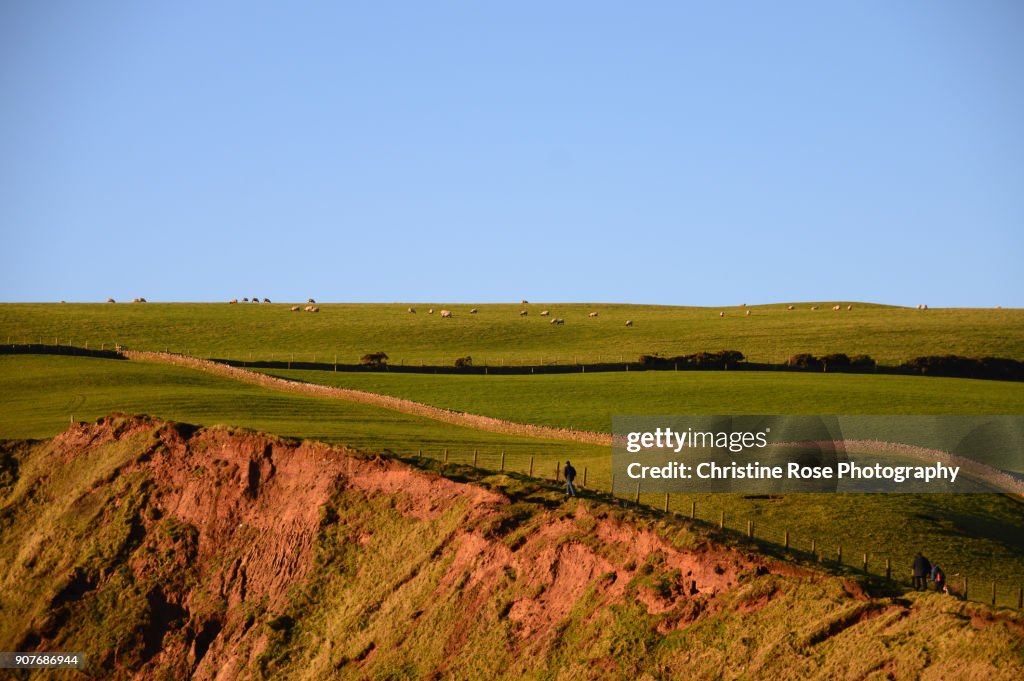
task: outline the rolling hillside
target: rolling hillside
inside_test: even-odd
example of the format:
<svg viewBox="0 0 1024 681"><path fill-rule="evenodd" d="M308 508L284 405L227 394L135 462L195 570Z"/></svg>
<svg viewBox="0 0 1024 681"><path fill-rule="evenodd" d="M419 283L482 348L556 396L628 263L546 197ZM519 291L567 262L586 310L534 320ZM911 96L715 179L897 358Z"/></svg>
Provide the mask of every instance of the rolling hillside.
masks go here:
<svg viewBox="0 0 1024 681"><path fill-rule="evenodd" d="M919 355L950 354L1024 359L1024 309L909 309L853 302L853 310L832 311L827 303L797 303L791 312L783 305L719 308L594 304L477 305L478 313L470 314L473 304L451 304L452 319L441 319L442 304L414 304L418 314L407 313L408 304L321 304L319 313L289 312L289 304L0 304L0 343L44 342L96 348L119 344L138 350L169 350L200 357L251 360L339 361L354 363L366 352L386 351L393 363L451 365L457 357L472 356L476 364L539 364L633 360L645 352L669 356L726 349L742 351L750 361L779 363L797 352L867 354L882 363L895 364ZM554 317L566 319L562 327L548 323ZM539 316L546 309L551 317Z"/></svg>
<svg viewBox="0 0 1024 681"><path fill-rule="evenodd" d="M760 557L683 521L645 519L595 500L564 501L543 486L499 474L469 485L348 451L223 428L203 429L140 418L113 417L95 425L76 424L52 441L4 444L0 482L0 608L0 648L81 650L92 660L87 677L120 679L221 678L554 678L632 678L737 676L805 678L1021 678L1024 619L936 594L870 595L858 581Z"/></svg>

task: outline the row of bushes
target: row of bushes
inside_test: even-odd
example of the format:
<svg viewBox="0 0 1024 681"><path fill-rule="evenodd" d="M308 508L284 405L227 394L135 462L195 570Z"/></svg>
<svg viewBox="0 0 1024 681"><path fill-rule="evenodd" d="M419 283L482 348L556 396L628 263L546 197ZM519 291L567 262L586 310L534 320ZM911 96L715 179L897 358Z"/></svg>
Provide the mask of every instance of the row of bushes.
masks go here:
<svg viewBox="0 0 1024 681"><path fill-rule="evenodd" d="M875 368L877 364L875 360L867 355L857 355L851 358L844 353L834 353L819 357L806 353L790 356L786 362L786 366L798 368L827 371L832 370L846 370L850 369L865 370L870 370Z"/></svg>
<svg viewBox="0 0 1024 681"><path fill-rule="evenodd" d="M851 357L844 353L835 353L819 356L807 353L801 353L789 357L785 363L786 367L811 371L828 371L851 372L883 370L887 373L910 373L926 375L1011 380L1024 380L1024 362L1012 359L988 357L974 358L952 355L916 357L895 367L879 367L872 357L862 354ZM737 368L739 364L745 362L744 354L734 349L715 352L699 352L694 354L663 357L657 354L644 354L639 357L639 364L646 369L715 369L724 370ZM386 365L388 356L383 352L365 354L361 359L362 364L379 368ZM473 366L471 356L457 358L454 363L456 368L469 368ZM771 368L772 365L749 365L748 368Z"/></svg>
<svg viewBox="0 0 1024 681"><path fill-rule="evenodd" d="M914 373L929 375L1010 380L1024 380L1024 362L1012 359L991 357L973 358L954 355L918 357L903 363L900 367Z"/></svg>
<svg viewBox="0 0 1024 681"><path fill-rule="evenodd" d="M741 352L733 350L725 350L717 352L700 352L689 355L682 355L671 357L662 357L658 355L640 355L639 362L643 367L652 369L687 368L712 369L729 369L744 361L745 357Z"/></svg>

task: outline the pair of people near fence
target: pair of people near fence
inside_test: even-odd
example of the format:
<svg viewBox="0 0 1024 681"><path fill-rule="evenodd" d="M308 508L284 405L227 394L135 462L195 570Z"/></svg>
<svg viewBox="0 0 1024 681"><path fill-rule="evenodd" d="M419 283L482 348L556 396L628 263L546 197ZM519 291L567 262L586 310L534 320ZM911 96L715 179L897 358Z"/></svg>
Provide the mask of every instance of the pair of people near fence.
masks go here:
<svg viewBox="0 0 1024 681"><path fill-rule="evenodd" d="M944 572L940 566L932 563L918 551L913 562L913 587L917 590L926 590L929 578L934 582L936 592L948 593L948 588Z"/></svg>

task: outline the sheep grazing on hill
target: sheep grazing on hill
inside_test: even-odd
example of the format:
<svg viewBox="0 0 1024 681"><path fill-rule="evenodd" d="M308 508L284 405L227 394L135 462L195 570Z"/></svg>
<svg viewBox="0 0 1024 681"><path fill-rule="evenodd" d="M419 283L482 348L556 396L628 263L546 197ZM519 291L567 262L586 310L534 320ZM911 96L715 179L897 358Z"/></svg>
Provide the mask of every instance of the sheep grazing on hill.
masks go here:
<svg viewBox="0 0 1024 681"><path fill-rule="evenodd" d="M787 308L787 310L791 310L789 311L795 310L795 306L793 305L788 305Z"/></svg>
<svg viewBox="0 0 1024 681"><path fill-rule="evenodd" d="M550 313L548 310L544 310L539 313L541 317L542 316L546 316L545 317L550 315Z"/></svg>
<svg viewBox="0 0 1024 681"><path fill-rule="evenodd" d="M632 327L633 325L633 321L631 320L627 320L625 324L626 327Z"/></svg>
<svg viewBox="0 0 1024 681"><path fill-rule="evenodd" d="M298 305L295 305L291 306L290 311L294 312L298 312L302 310L302 308Z"/></svg>
<svg viewBox="0 0 1024 681"><path fill-rule="evenodd" d="M318 306L310 306L312 307L308 310L313 313L318 313L320 310Z"/></svg>
<svg viewBox="0 0 1024 681"><path fill-rule="evenodd" d="M238 299L230 299L228 302L228 304L236 304L238 303Z"/></svg>
<svg viewBox="0 0 1024 681"><path fill-rule="evenodd" d="M476 308L474 308L470 310L470 314L476 314L478 313L478 309Z"/></svg>
<svg viewBox="0 0 1024 681"><path fill-rule="evenodd" d="M725 315L724 311L720 311L719 313L719 317L724 319Z"/></svg>
<svg viewBox="0 0 1024 681"><path fill-rule="evenodd" d="M816 306L811 306L810 310L811 309L813 311L818 309L818 306L814 305Z"/></svg>
<svg viewBox="0 0 1024 681"><path fill-rule="evenodd" d="M271 303L271 300L268 298L264 298L263 301L265 303Z"/></svg>
<svg viewBox="0 0 1024 681"><path fill-rule="evenodd" d="M247 297L243 297L242 302L249 302L249 298Z"/></svg>
<svg viewBox="0 0 1024 681"><path fill-rule="evenodd" d="M135 303L143 303L147 302L145 298L139 297L137 298L133 298L132 302Z"/></svg>
<svg viewBox="0 0 1024 681"><path fill-rule="evenodd" d="M410 306L407 310L408 313L412 314L416 314L416 309L411 307Z"/></svg>
<svg viewBox="0 0 1024 681"><path fill-rule="evenodd" d="M741 303L740 305L739 303L739 307L742 307L740 308L746 307L746 303Z"/></svg>
<svg viewBox="0 0 1024 681"><path fill-rule="evenodd" d="M839 304L835 305L831 308L835 311L840 311L841 309L841 305L837 305Z"/></svg>
<svg viewBox="0 0 1024 681"><path fill-rule="evenodd" d="M313 307L312 305L307 305L302 309L307 312L311 312Z"/></svg>
<svg viewBox="0 0 1024 681"><path fill-rule="evenodd" d="M564 319L558 318L554 318L550 320L550 324L559 325L563 325L564 323Z"/></svg>
<svg viewBox="0 0 1024 681"><path fill-rule="evenodd" d="M745 316L751 316L751 312L748 308L745 312Z"/></svg>
<svg viewBox="0 0 1024 681"><path fill-rule="evenodd" d="M254 297L250 299L252 303L260 303L260 298L258 297Z"/></svg>
<svg viewBox="0 0 1024 681"><path fill-rule="evenodd" d="M587 317L594 318L598 317L598 312L594 311L596 312L590 312Z"/></svg>
<svg viewBox="0 0 1024 681"><path fill-rule="evenodd" d="M439 315L443 318L451 318L453 313L449 310L441 310Z"/></svg>
<svg viewBox="0 0 1024 681"><path fill-rule="evenodd" d="M307 301L308 304L314 304L316 303L315 299L311 298L310 297Z"/></svg>
<svg viewBox="0 0 1024 681"><path fill-rule="evenodd" d="M116 302L115 299L111 298L107 298L106 301L108 303L114 303Z"/></svg>
<svg viewBox="0 0 1024 681"><path fill-rule="evenodd" d="M434 310L435 309L431 308L428 310L428 314L434 314Z"/></svg>
<svg viewBox="0 0 1024 681"><path fill-rule="evenodd" d="M520 304L524 305L529 304L529 301L525 299L523 299Z"/></svg>
<svg viewBox="0 0 1024 681"><path fill-rule="evenodd" d="M847 310L850 311L853 309L852 303L851 305L847 305Z"/></svg>
<svg viewBox="0 0 1024 681"><path fill-rule="evenodd" d="M528 311L526 310L521 310L519 314L520 316L524 316L523 317L528 315Z"/></svg>

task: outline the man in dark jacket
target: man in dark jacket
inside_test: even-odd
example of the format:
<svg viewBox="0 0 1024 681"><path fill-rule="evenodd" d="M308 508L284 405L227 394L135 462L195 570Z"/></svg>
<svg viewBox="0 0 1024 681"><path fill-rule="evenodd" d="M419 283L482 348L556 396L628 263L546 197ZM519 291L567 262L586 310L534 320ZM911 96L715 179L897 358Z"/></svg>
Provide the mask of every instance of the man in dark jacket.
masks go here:
<svg viewBox="0 0 1024 681"><path fill-rule="evenodd" d="M913 588L917 590L922 590L926 589L927 580L931 570L931 565L927 558L918 552L913 561Z"/></svg>
<svg viewBox="0 0 1024 681"><path fill-rule="evenodd" d="M569 461L566 461L563 472L566 482L566 494L569 496L576 497L576 491L574 485L574 480L576 476L576 470Z"/></svg>

